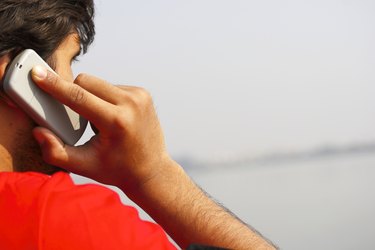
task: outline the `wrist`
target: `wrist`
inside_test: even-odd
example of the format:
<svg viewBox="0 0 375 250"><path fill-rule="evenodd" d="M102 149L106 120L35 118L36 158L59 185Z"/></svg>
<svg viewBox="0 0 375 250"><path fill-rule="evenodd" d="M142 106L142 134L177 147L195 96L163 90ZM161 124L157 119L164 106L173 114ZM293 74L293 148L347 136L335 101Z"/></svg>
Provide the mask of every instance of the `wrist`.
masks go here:
<svg viewBox="0 0 375 250"><path fill-rule="evenodd" d="M180 165L179 165L166 153L164 154L160 154L158 158L153 160L146 163L141 166L132 166L137 167L144 169L141 173L136 174L138 176L128 177L126 182L121 183L118 187L131 199L136 203L140 202L139 199L147 199L146 197L154 196L158 192L163 193L162 189L167 188L166 185L171 183L171 179L173 179L180 175L184 172Z"/></svg>

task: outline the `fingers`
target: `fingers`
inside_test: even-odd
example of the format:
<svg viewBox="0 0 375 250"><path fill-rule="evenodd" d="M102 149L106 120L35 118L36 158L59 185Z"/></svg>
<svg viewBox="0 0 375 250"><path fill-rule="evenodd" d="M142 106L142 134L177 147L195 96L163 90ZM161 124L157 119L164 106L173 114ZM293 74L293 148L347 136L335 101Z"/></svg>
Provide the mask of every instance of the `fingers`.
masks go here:
<svg viewBox="0 0 375 250"><path fill-rule="evenodd" d="M117 105L121 104L125 102L129 99L131 99L135 96L150 95L142 88L133 86L117 85L113 85L102 79L86 74L81 74L77 76L74 82L75 83L96 96L110 103Z"/></svg>
<svg viewBox="0 0 375 250"><path fill-rule="evenodd" d="M37 127L33 129L34 137L40 145L44 161L52 165L61 167L71 172L79 174L86 175L89 170L85 170L84 166L91 166L88 164L92 164L92 158L89 157L88 158L84 148L74 147L65 144L55 135L49 130L41 127ZM84 162L87 164L82 164Z"/></svg>
<svg viewBox="0 0 375 250"><path fill-rule="evenodd" d="M118 85L113 85L102 79L89 75L85 74L81 74L75 79L74 83L80 86L94 95L112 104L117 105L121 105L126 104L135 103L139 104L139 101L145 100L152 96L144 89L139 87L132 86Z"/></svg>
<svg viewBox="0 0 375 250"><path fill-rule="evenodd" d="M79 74L75 80L74 82L78 85L80 86L94 95L108 102L116 105L120 103L122 98L119 94L119 89L118 87L113 85L102 79L86 74Z"/></svg>
<svg viewBox="0 0 375 250"><path fill-rule="evenodd" d="M56 75L39 66L33 68L32 73L32 77L36 84L55 98L92 122L100 130L105 127L113 121L115 114L108 111L113 109L113 105L98 97L76 84L71 83L62 79ZM97 81L104 83L97 79L94 79L93 84L95 85Z"/></svg>
<svg viewBox="0 0 375 250"><path fill-rule="evenodd" d="M68 145L66 145L56 136L52 132L45 128L39 127L33 128L33 133L34 137L40 145L43 155L45 161L50 164L54 165L59 166L65 165L69 158L67 151Z"/></svg>

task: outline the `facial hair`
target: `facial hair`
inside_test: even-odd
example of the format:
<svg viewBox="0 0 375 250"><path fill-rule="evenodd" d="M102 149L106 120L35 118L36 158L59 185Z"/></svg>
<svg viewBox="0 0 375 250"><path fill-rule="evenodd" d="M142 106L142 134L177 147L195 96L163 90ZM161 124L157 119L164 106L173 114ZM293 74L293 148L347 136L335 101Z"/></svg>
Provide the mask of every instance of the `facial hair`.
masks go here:
<svg viewBox="0 0 375 250"><path fill-rule="evenodd" d="M13 155L13 163L14 171L19 172L24 172L31 171L40 172L46 174L51 175L56 172L61 171L66 171L58 167L48 164L44 161L42 157L42 153L40 147L32 135L31 130L26 130L19 129L15 135L14 142L12 149ZM35 127L34 123L31 127Z"/></svg>

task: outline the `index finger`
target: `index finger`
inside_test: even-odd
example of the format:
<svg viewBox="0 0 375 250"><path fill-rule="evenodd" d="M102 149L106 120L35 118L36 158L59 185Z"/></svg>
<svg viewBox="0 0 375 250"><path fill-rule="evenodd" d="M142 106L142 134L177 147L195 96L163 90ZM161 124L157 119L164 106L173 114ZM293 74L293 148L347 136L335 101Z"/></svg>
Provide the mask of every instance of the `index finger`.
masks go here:
<svg viewBox="0 0 375 250"><path fill-rule="evenodd" d="M113 121L113 114L108 110L114 109L113 105L98 97L78 85L63 79L57 75L40 66L37 66L33 68L31 73L33 81L46 92L62 103L68 106L91 122L100 130Z"/></svg>

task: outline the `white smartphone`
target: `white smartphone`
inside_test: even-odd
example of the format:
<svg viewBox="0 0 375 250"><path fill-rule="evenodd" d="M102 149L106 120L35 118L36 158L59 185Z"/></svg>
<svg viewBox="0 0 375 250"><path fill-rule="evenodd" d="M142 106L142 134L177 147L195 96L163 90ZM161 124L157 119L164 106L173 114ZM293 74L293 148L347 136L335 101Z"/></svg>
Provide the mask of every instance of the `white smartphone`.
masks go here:
<svg viewBox="0 0 375 250"><path fill-rule="evenodd" d="M39 65L44 66L56 74L50 67L34 50L26 49L16 56L8 67L4 80L3 85L4 92L38 124L51 130L67 144L74 145L80 139L86 128L88 122L80 115L58 101L38 87L32 80L31 75L31 71L34 66Z"/></svg>

